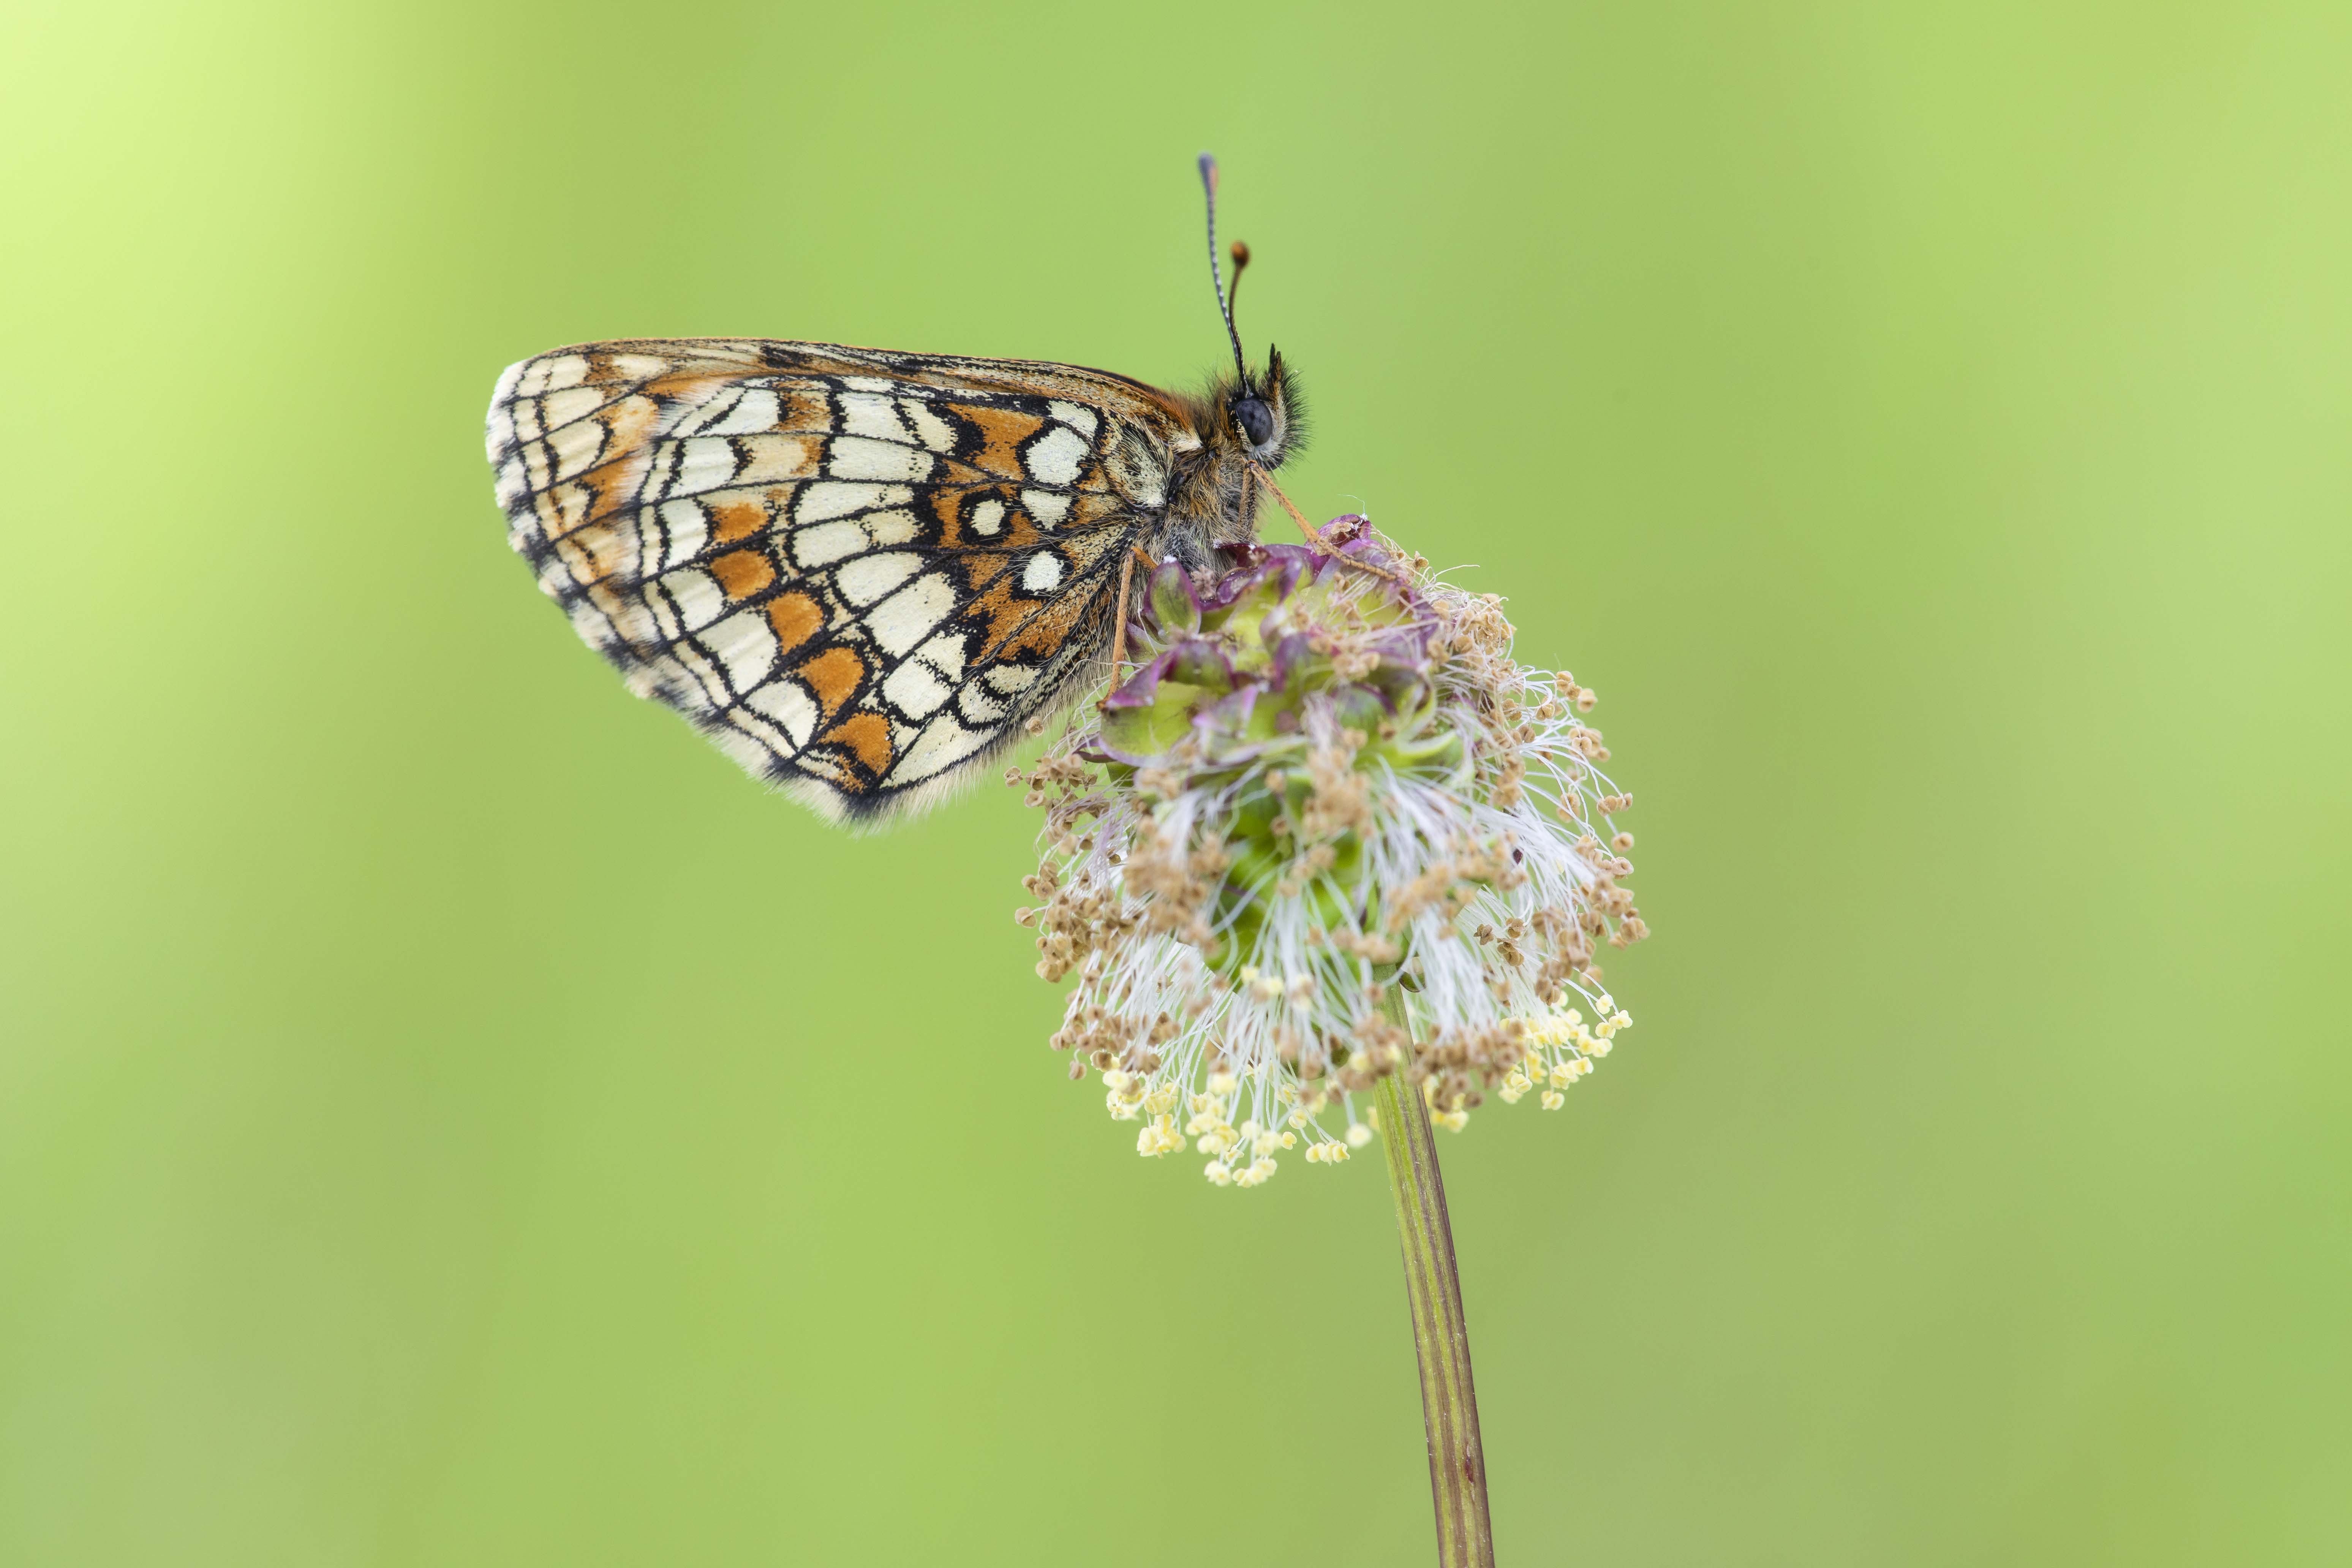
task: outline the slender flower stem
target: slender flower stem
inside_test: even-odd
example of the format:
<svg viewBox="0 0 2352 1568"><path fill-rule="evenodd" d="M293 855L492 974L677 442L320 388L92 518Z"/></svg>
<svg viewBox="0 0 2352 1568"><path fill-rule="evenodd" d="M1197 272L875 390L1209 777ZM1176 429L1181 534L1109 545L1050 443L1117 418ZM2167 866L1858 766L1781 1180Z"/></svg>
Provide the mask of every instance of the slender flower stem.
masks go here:
<svg viewBox="0 0 2352 1568"><path fill-rule="evenodd" d="M1440 1568L1493 1568L1494 1557L1486 1476L1468 1342L1450 1226L1431 1119L1418 1086L1406 1084L1401 1069L1381 1078L1377 1092L1379 1121L1397 1214L1424 1409ZM1391 986L1385 1003L1391 1019L1403 1026L1402 995Z"/></svg>

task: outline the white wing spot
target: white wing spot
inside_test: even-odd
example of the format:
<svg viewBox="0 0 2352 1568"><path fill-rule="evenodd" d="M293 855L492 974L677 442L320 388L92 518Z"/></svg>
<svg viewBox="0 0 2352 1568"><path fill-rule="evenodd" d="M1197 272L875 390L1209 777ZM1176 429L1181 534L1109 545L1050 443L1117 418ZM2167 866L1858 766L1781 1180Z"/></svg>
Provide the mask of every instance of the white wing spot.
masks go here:
<svg viewBox="0 0 2352 1568"><path fill-rule="evenodd" d="M863 528L855 521L836 520L796 530L792 536L792 550L795 562L803 568L816 568L867 550L870 541Z"/></svg>
<svg viewBox="0 0 2352 1568"><path fill-rule="evenodd" d="M996 499L992 498L982 501L973 508L970 522L971 531L982 537L993 537L1002 530L1005 509L1003 503Z"/></svg>
<svg viewBox="0 0 2352 1568"><path fill-rule="evenodd" d="M693 631L709 623L723 611L727 600L713 577L698 569L687 568L670 572L657 581L677 606L681 630Z"/></svg>
<svg viewBox="0 0 2352 1568"><path fill-rule="evenodd" d="M951 633L942 633L932 637L919 648L915 656L933 665L949 679L958 679L962 676L965 656L965 640L963 637Z"/></svg>
<svg viewBox="0 0 2352 1568"><path fill-rule="evenodd" d="M713 436L749 435L768 431L780 423L782 416L776 392L768 389L754 388L744 390L723 417L703 428L699 433Z"/></svg>
<svg viewBox="0 0 2352 1568"><path fill-rule="evenodd" d="M877 645L894 658L903 656L932 633L956 603L956 589L940 573L927 574L875 608L866 619L866 627ZM903 559L912 561L912 557L877 557L873 559Z"/></svg>
<svg viewBox="0 0 2352 1568"><path fill-rule="evenodd" d="M893 399L864 394L852 394L840 396L840 429L844 434L903 444L908 439L908 433L899 418Z"/></svg>
<svg viewBox="0 0 2352 1568"><path fill-rule="evenodd" d="M708 541L708 521L700 503L693 500L672 500L661 504L658 514L669 536L665 565L681 563L699 553Z"/></svg>
<svg viewBox="0 0 2352 1568"><path fill-rule="evenodd" d="M1053 416L1066 424L1075 426L1083 436L1091 440L1098 427L1098 419L1095 411L1083 405L1062 400L1055 400L1049 403L1049 409Z"/></svg>
<svg viewBox="0 0 2352 1568"><path fill-rule="evenodd" d="M912 512L902 510L892 510L871 514L864 520L864 526L868 535L877 545L890 545L909 543L916 540L920 531L918 521Z"/></svg>
<svg viewBox="0 0 2352 1568"><path fill-rule="evenodd" d="M790 738L795 750L806 748L817 717L815 703L799 683L790 680L778 680L753 691L745 700L746 705L773 721Z"/></svg>
<svg viewBox="0 0 2352 1568"><path fill-rule="evenodd" d="M957 432L921 401L908 398L899 405L902 414L925 446L933 452L945 455L953 451L957 443Z"/></svg>
<svg viewBox="0 0 2352 1568"><path fill-rule="evenodd" d="M588 369L588 363L584 355L568 354L543 359L531 365L520 379L514 392L520 395L531 395L579 384L583 381Z"/></svg>
<svg viewBox="0 0 2352 1568"><path fill-rule="evenodd" d="M1023 503L1041 527L1049 529L1057 526L1066 515L1070 503L1070 497L1066 493L1050 490L1024 489L1021 497Z"/></svg>
<svg viewBox="0 0 2352 1568"><path fill-rule="evenodd" d="M602 451L605 432L602 425L593 422L577 422L559 429L547 439L545 444L555 458L556 466L554 478L560 480L572 478L589 467Z"/></svg>
<svg viewBox="0 0 2352 1568"><path fill-rule="evenodd" d="M882 692L885 698L908 716L919 720L929 716L948 701L953 691L925 663L908 658L898 665L883 682Z"/></svg>
<svg viewBox="0 0 2352 1568"><path fill-rule="evenodd" d="M602 389L583 386L554 392L541 401L535 414L541 430L552 429L585 417L604 404L604 395Z"/></svg>
<svg viewBox="0 0 2352 1568"><path fill-rule="evenodd" d="M839 568L834 579L844 597L855 605L868 605L900 584L919 569L920 560L912 553L896 552L860 557Z"/></svg>
<svg viewBox="0 0 2352 1568"><path fill-rule="evenodd" d="M777 640L763 614L747 608L714 625L700 638L725 669L730 688L740 693L764 680L772 667L778 648Z"/></svg>
<svg viewBox="0 0 2352 1568"><path fill-rule="evenodd" d="M673 495L694 495L719 489L733 481L738 461L732 445L724 437L693 437L686 440L668 492Z"/></svg>
<svg viewBox="0 0 2352 1568"><path fill-rule="evenodd" d="M969 729L945 713L930 721L884 782L895 786L935 774L986 746L992 736L990 731Z"/></svg>
<svg viewBox="0 0 2352 1568"><path fill-rule="evenodd" d="M928 452L904 444L859 437L838 437L830 443L825 466L828 473L842 479L912 481L928 478L934 459Z"/></svg>
<svg viewBox="0 0 2352 1568"><path fill-rule="evenodd" d="M856 483L821 482L808 485L801 492L793 512L795 522L809 523L884 506L905 504L912 500L911 492L903 487Z"/></svg>
<svg viewBox="0 0 2352 1568"><path fill-rule="evenodd" d="M1033 555L1024 569L1021 581L1024 590L1033 595L1043 595L1059 586L1065 575L1064 564L1058 555L1049 550Z"/></svg>
<svg viewBox="0 0 2352 1568"><path fill-rule="evenodd" d="M1057 486L1069 486L1076 480L1081 464L1090 448L1086 439L1074 429L1058 425L1047 434L1032 443L1026 449L1024 457L1030 475L1041 483Z"/></svg>

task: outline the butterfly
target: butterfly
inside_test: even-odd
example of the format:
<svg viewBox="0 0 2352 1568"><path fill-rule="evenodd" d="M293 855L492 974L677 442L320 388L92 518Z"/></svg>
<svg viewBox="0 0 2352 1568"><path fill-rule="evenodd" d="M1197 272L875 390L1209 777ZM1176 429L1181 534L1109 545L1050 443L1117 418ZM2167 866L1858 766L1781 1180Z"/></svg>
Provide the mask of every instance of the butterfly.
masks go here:
<svg viewBox="0 0 2352 1568"><path fill-rule="evenodd" d="M751 772L835 819L866 826L927 807L1113 670L1133 606L1154 565L1171 559L1205 575L1219 546L1253 540L1260 500L1304 435L1299 387L1276 349L1255 374L1244 359L1217 258L1214 160L1202 155L1213 279L1235 366L1197 396L1074 365L761 340L621 340L556 349L508 368L488 414L488 449L511 543L585 641L618 667L630 690L673 706ZM1235 290L1249 253L1234 245Z"/></svg>

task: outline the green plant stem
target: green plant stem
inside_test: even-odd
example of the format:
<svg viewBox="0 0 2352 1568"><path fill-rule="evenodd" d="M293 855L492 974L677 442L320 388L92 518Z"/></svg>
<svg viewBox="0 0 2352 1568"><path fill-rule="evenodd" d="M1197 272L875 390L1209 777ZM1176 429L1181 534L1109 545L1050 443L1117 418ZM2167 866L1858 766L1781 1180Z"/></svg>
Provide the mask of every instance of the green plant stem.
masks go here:
<svg viewBox="0 0 2352 1568"><path fill-rule="evenodd" d="M1467 1335L1450 1225L1430 1116L1421 1091L1398 1070L1381 1079L1377 1092L1380 1127L1396 1208L1423 1395L1440 1568L1493 1568L1494 1557L1486 1476ZM1403 1027L1402 995L1392 988L1389 996L1390 1016Z"/></svg>

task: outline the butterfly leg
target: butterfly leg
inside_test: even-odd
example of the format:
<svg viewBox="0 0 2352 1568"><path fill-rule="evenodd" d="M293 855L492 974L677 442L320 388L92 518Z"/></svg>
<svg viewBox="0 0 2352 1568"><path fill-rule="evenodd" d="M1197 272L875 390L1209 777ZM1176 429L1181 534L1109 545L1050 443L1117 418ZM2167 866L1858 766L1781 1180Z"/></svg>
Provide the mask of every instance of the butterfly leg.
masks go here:
<svg viewBox="0 0 2352 1568"><path fill-rule="evenodd" d="M1339 552L1319 529L1311 523L1263 468L1252 463L1251 469L1282 504L1316 548L1336 558ZM1370 561L1356 558L1351 564L1393 582L1403 581L1396 573Z"/></svg>
<svg viewBox="0 0 2352 1568"><path fill-rule="evenodd" d="M1113 686L1117 686L1125 660L1126 630L1129 614L1129 600L1136 555L1140 551L1134 551L1123 559L1115 609L1116 616L1110 677Z"/></svg>
<svg viewBox="0 0 2352 1568"><path fill-rule="evenodd" d="M1311 523L1274 480L1269 473L1261 466L1252 462L1249 469L1278 500L1312 543L1330 553L1330 547L1319 531Z"/></svg>

